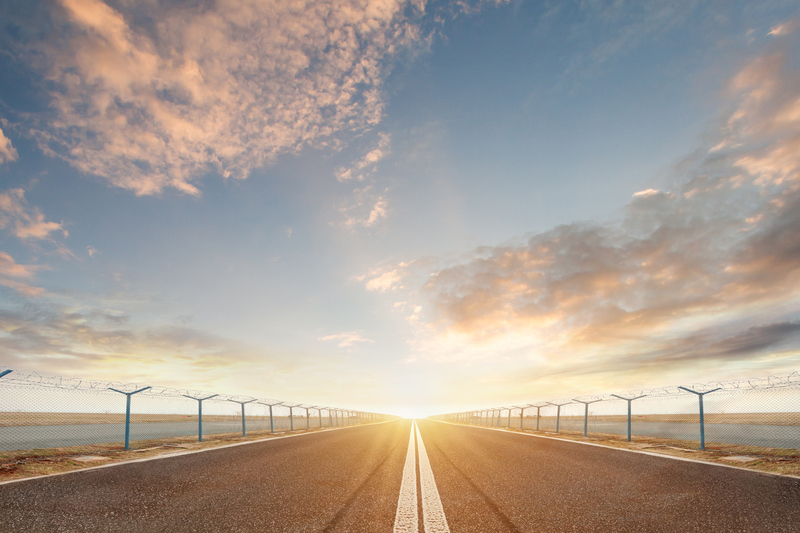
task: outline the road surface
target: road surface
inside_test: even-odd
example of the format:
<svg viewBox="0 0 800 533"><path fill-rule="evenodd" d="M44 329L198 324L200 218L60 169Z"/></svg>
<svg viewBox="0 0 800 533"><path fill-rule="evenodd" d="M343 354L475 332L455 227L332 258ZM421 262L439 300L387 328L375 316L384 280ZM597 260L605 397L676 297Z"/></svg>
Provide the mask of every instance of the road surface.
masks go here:
<svg viewBox="0 0 800 533"><path fill-rule="evenodd" d="M512 433L422 420L415 425L406 420L315 433L173 457L0 485L0 530L13 532L94 531L313 532L371 532L426 533L586 531L730 531L765 532L800 531L800 480Z"/></svg>

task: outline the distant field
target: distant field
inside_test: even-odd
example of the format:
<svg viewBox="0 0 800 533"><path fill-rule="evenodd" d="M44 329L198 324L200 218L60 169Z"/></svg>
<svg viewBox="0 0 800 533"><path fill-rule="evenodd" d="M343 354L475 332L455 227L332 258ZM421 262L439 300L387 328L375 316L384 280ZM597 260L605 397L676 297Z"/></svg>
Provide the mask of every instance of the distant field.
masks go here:
<svg viewBox="0 0 800 533"><path fill-rule="evenodd" d="M788 413L705 413L705 424L744 424L755 425L800 426L800 412L792 412ZM651 414L649 415L632 415L632 421L638 423L648 422L657 423L676 423L699 424L699 414ZM598 422L627 422L627 415L590 415L588 420ZM583 422L584 416L562 416L560 421L578 421ZM525 416L526 426L536 420L536 416ZM556 416L542 416L541 421L550 420L555 421ZM512 415L512 425L515 419ZM519 421L518 415L515 421Z"/></svg>
<svg viewBox="0 0 800 533"><path fill-rule="evenodd" d="M0 412L0 427L25 426L72 425L95 424L120 424L125 422L125 414L103 413L62 413L40 412ZM198 421L198 415L135 414L131 413L131 423L166 423ZM237 421L241 420L240 415L203 415L203 422L216 422ZM276 426L289 423L289 417L282 417L274 416L274 422ZM269 416L246 416L247 421L269 421ZM295 422L305 421L305 417L294 416ZM317 418L312 416L312 422L318 422ZM324 423L328 422L327 417L323 417Z"/></svg>

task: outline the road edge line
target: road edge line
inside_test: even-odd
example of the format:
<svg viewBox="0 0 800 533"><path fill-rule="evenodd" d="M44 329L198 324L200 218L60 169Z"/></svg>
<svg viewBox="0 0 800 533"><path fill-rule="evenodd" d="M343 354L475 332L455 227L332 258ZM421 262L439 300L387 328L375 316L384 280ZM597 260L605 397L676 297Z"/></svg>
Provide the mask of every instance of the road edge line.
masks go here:
<svg viewBox="0 0 800 533"><path fill-rule="evenodd" d="M471 427L475 428L525 436L559 441L603 448L613 450L646 455L662 458L695 463L715 466L743 471L752 473L800 480L800 476L755 470L733 465L695 459L680 457L641 450L635 450L610 446L601 444L541 435L526 433L523 431L512 431L501 428L493 428L478 426L460 424L430 419L426 419L434 422L452 425L462 427Z"/></svg>
<svg viewBox="0 0 800 533"><path fill-rule="evenodd" d="M392 421L383 421L374 423L340 427L334 427L312 432L306 432L289 435L285 435L235 443L195 450L189 450L178 452L173 452L146 458L125 460L112 463L62 472L15 479L3 481L0 481L0 486L14 483L54 477L123 465L177 457L227 448L297 437L320 434L332 431L349 429L387 423Z"/></svg>

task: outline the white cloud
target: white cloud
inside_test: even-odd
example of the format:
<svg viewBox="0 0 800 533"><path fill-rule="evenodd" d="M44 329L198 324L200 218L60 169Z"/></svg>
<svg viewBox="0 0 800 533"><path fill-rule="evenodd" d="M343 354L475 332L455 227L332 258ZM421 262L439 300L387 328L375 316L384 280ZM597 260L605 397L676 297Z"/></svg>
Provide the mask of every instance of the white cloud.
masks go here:
<svg viewBox="0 0 800 533"><path fill-rule="evenodd" d="M349 332L345 332L334 334L319 338L320 341L338 341L338 348L346 348L351 347L355 344L360 343L373 343L373 341L364 337L362 331L353 331Z"/></svg>
<svg viewBox="0 0 800 533"><path fill-rule="evenodd" d="M366 291L384 292L403 288L402 281L407 277L408 273L407 268L409 264L402 262L395 268L380 270L380 269L371 271L365 284ZM363 281L368 276L362 276L360 281Z"/></svg>
<svg viewBox="0 0 800 533"><path fill-rule="evenodd" d="M639 191L633 194L633 198L640 197L647 197L659 194L660 191L651 188L645 190Z"/></svg>
<svg viewBox="0 0 800 533"><path fill-rule="evenodd" d="M15 161L18 155L10 140L5 136L4 132L0 128L0 163L3 163L7 161Z"/></svg>
<svg viewBox="0 0 800 533"><path fill-rule="evenodd" d="M412 19L421 13L404 1L321 0L306 4L243 0L164 7L164 3L150 2L105 4L99 0L60 0L64 20L55 21L61 40L36 50L48 60L47 73L55 88L51 93L54 117L49 117L36 132L42 148L49 154L61 156L83 172L104 177L116 186L133 190L138 194L155 194L168 187L198 195L197 179L211 168L228 177L243 178L281 153L294 152L305 146L341 146L335 134L364 132L380 122L384 106L381 91L386 72L386 58L424 40ZM373 164L384 155L380 148L364 157L363 164Z"/></svg>

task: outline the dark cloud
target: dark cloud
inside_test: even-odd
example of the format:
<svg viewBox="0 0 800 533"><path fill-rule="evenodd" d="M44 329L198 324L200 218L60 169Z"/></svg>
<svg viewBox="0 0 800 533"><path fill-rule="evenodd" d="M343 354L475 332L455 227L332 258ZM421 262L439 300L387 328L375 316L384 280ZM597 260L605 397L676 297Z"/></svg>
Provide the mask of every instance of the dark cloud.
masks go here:
<svg viewBox="0 0 800 533"><path fill-rule="evenodd" d="M794 349L800 349L800 322L782 322L778 323L760 326L754 326L739 334L714 343L709 348L708 353L714 355L725 358L734 357L748 357L778 347L788 347Z"/></svg>

